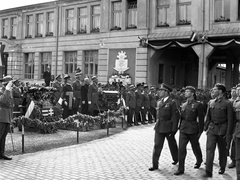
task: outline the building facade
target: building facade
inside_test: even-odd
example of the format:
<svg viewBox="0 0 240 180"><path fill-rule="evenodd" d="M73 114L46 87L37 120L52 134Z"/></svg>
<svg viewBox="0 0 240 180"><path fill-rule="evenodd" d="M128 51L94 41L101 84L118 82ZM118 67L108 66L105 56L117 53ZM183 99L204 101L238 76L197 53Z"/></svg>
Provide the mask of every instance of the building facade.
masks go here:
<svg viewBox="0 0 240 180"><path fill-rule="evenodd" d="M0 42L3 48L1 74L14 76L23 80L37 82L42 81L43 72L49 65L53 75L68 74L73 75L76 68L82 69L83 77L98 76L101 83L105 83L115 77L124 79L133 84L141 82L156 86L160 83L164 82L176 88L188 85L192 85L199 88L210 88L215 82L224 82L228 88L238 83L239 79L240 42L240 0L205 0L199 1L185 0L73 0L61 0L45 3L9 9L0 11ZM224 78L219 76L217 64L226 64Z"/></svg>

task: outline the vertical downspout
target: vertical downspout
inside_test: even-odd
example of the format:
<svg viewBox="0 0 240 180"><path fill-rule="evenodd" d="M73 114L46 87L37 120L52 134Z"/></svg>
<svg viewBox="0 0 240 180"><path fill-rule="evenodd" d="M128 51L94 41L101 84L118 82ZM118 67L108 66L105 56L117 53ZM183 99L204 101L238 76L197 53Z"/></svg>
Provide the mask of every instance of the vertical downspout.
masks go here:
<svg viewBox="0 0 240 180"><path fill-rule="evenodd" d="M206 72L205 73L206 69L206 66L205 68L206 64L204 56L205 58L205 45L206 44L202 43L202 64L203 66L202 71L203 69L202 76L203 74L202 79L203 77L202 81L203 79L202 84L202 89L205 89L206 87L206 80L207 82L206 78L208 77L205 76ZM202 33L206 32L205 31L205 0L201 1L203 2L202 5Z"/></svg>
<svg viewBox="0 0 240 180"><path fill-rule="evenodd" d="M60 21L59 12L59 8L58 3L56 7L57 9L57 25L56 40L56 56L55 61L56 59L55 66L55 76L57 76L57 72L58 58L58 53L59 39L59 19Z"/></svg>

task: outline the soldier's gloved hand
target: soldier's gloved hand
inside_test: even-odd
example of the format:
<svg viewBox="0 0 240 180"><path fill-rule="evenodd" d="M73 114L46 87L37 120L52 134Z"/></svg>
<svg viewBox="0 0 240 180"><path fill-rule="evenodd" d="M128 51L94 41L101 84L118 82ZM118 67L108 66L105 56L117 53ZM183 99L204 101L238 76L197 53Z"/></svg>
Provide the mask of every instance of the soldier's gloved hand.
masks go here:
<svg viewBox="0 0 240 180"><path fill-rule="evenodd" d="M144 107L141 108L144 109Z"/></svg>
<svg viewBox="0 0 240 180"><path fill-rule="evenodd" d="M67 101L64 102L65 106L69 105L68 104Z"/></svg>
<svg viewBox="0 0 240 180"><path fill-rule="evenodd" d="M82 104L85 104L85 101L82 101Z"/></svg>
<svg viewBox="0 0 240 180"><path fill-rule="evenodd" d="M226 138L226 142L227 146L226 147L228 151L230 148L231 143L232 139L232 135L227 135Z"/></svg>
<svg viewBox="0 0 240 180"><path fill-rule="evenodd" d="M91 104L91 101L88 101L88 104Z"/></svg>
<svg viewBox="0 0 240 180"><path fill-rule="evenodd" d="M175 136L176 132L177 131L173 131L168 135L171 136Z"/></svg>

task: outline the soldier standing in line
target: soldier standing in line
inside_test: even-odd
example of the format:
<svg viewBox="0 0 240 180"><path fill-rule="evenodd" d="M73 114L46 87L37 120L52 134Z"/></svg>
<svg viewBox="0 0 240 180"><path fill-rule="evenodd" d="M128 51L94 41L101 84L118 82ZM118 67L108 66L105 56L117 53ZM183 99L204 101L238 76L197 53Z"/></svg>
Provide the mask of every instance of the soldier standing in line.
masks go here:
<svg viewBox="0 0 240 180"><path fill-rule="evenodd" d="M172 90L170 87L165 84L161 84L161 86L159 89L159 95L161 98L157 103L157 120L154 130L155 128L154 146L152 160L152 167L149 168L149 171L153 171L157 169L158 169L158 163L161 152L162 151L165 139L165 137L168 141L169 148L172 156L173 162L172 164L175 165L178 163L178 150L177 143L175 137L176 132L177 132L179 120L180 117L179 112L177 109L176 102L172 99L171 99L169 95Z"/></svg>
<svg viewBox="0 0 240 180"><path fill-rule="evenodd" d="M20 86L20 83L18 79L17 80L13 80L13 85L12 92L14 105L13 107L13 111L20 111L19 106L21 103L22 98L22 94Z"/></svg>
<svg viewBox="0 0 240 180"><path fill-rule="evenodd" d="M62 95L63 103L62 108L63 106L63 118L67 118L69 116L73 114L73 109L72 111L73 105L73 89L71 83L71 79L69 75L67 73L64 77L64 83Z"/></svg>
<svg viewBox="0 0 240 180"><path fill-rule="evenodd" d="M154 86L151 86L149 95L150 97L150 113L152 117L152 120L156 122L156 110L157 98Z"/></svg>
<svg viewBox="0 0 240 180"><path fill-rule="evenodd" d="M81 88L82 105L82 114L89 114L88 109L88 92L89 84L90 82L88 78L85 78L84 81L84 83L82 87Z"/></svg>
<svg viewBox="0 0 240 180"><path fill-rule="evenodd" d="M236 153L235 150L235 143L234 138L233 138L230 150L230 157L232 161L228 166L228 168L234 168L236 166L235 153ZM236 87L232 87L231 92L231 98L228 100L233 104L235 100L236 100L238 96L236 92Z"/></svg>
<svg viewBox="0 0 240 180"><path fill-rule="evenodd" d="M50 66L48 66L46 71L43 73L43 77L45 84L45 86L50 86L51 77Z"/></svg>
<svg viewBox="0 0 240 180"><path fill-rule="evenodd" d="M73 107L73 113L76 114L78 113L76 112L81 112L81 100L82 102L81 97L81 78L82 74L80 69L77 69L75 74L76 80L74 81L72 85L73 87L73 96L74 100Z"/></svg>
<svg viewBox="0 0 240 180"><path fill-rule="evenodd" d="M60 75L56 76L55 80L56 78L56 80L53 84L53 88L57 89L56 90L56 92L54 94L55 98L55 102L59 102L58 101L61 96L63 89L62 81L62 77L63 76Z"/></svg>
<svg viewBox="0 0 240 180"><path fill-rule="evenodd" d="M129 88L129 92L127 92L126 99L126 105L128 110L127 121L128 126L132 126L133 124L133 120L132 122L133 117L134 117L134 122L135 120L134 124L137 125L138 125L137 123L136 116L135 118L134 116L135 114L136 102L135 87L134 85L130 85Z"/></svg>
<svg viewBox="0 0 240 180"><path fill-rule="evenodd" d="M179 166L177 172L174 173L174 175L180 175L184 173L185 167L185 159L187 154L187 150L186 147L189 141L190 141L193 151L194 154L197 160L195 165L194 168L197 169L201 166L202 161L202 153L199 142L199 139L203 131L204 123L204 113L202 104L194 99L195 89L195 88L191 86L187 86L185 89L185 96L187 99L187 101L181 105L181 121L180 125L179 148L178 156L179 162Z"/></svg>
<svg viewBox="0 0 240 180"><path fill-rule="evenodd" d="M146 116L148 116L148 122L151 123L152 123L152 117L150 111L150 99L149 90L147 85L144 85L143 98L143 108L144 106L143 113L143 121L147 122L146 121Z"/></svg>
<svg viewBox="0 0 240 180"><path fill-rule="evenodd" d="M7 160L11 160L13 159L5 155L5 144L7 133L9 132L10 128L10 124L12 119L12 115L13 99L11 94L13 82L12 83L12 78L8 76L5 76L1 81L3 84L2 88L1 86L0 97L0 138L0 159Z"/></svg>
<svg viewBox="0 0 240 180"><path fill-rule="evenodd" d="M233 108L231 102L227 100L224 96L226 89L225 85L218 83L213 87L211 96L216 99L211 100L208 105L208 112L207 110L205 125L204 130L207 131L206 160L205 175L204 173L203 178L212 177L213 166L214 154L217 144L218 145L219 155L219 162L220 168L218 172L220 174L224 174L227 161L228 150L229 150L232 137L234 121L233 123Z"/></svg>
<svg viewBox="0 0 240 180"><path fill-rule="evenodd" d="M146 124L144 120L142 114L143 116L143 97L142 90L143 92L143 87L141 83L138 83L137 86L137 88L135 92L136 100L135 117L136 115L136 124L134 125L140 125L140 121L142 124Z"/></svg>
<svg viewBox="0 0 240 180"><path fill-rule="evenodd" d="M90 79L92 80L92 84L89 85L88 94L88 103L89 111L90 115L97 115L97 113L95 113L99 111L98 102L99 97L98 86L98 78L95 76L94 76Z"/></svg>
<svg viewBox="0 0 240 180"><path fill-rule="evenodd" d="M236 154L235 155L236 172L237 176L237 180L240 180L240 84L238 84L236 88L237 96L238 96L234 102L233 105L234 110L235 114L234 114L236 119L236 123L234 135L235 149Z"/></svg>

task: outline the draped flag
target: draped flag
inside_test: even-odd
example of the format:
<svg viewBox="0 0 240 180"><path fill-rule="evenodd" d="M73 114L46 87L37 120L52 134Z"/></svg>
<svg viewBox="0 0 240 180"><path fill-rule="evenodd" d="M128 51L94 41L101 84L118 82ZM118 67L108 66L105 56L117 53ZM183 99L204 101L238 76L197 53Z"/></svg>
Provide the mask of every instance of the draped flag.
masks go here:
<svg viewBox="0 0 240 180"><path fill-rule="evenodd" d="M28 108L26 113L25 116L27 118L29 118L33 110L35 105L34 101L31 101Z"/></svg>

